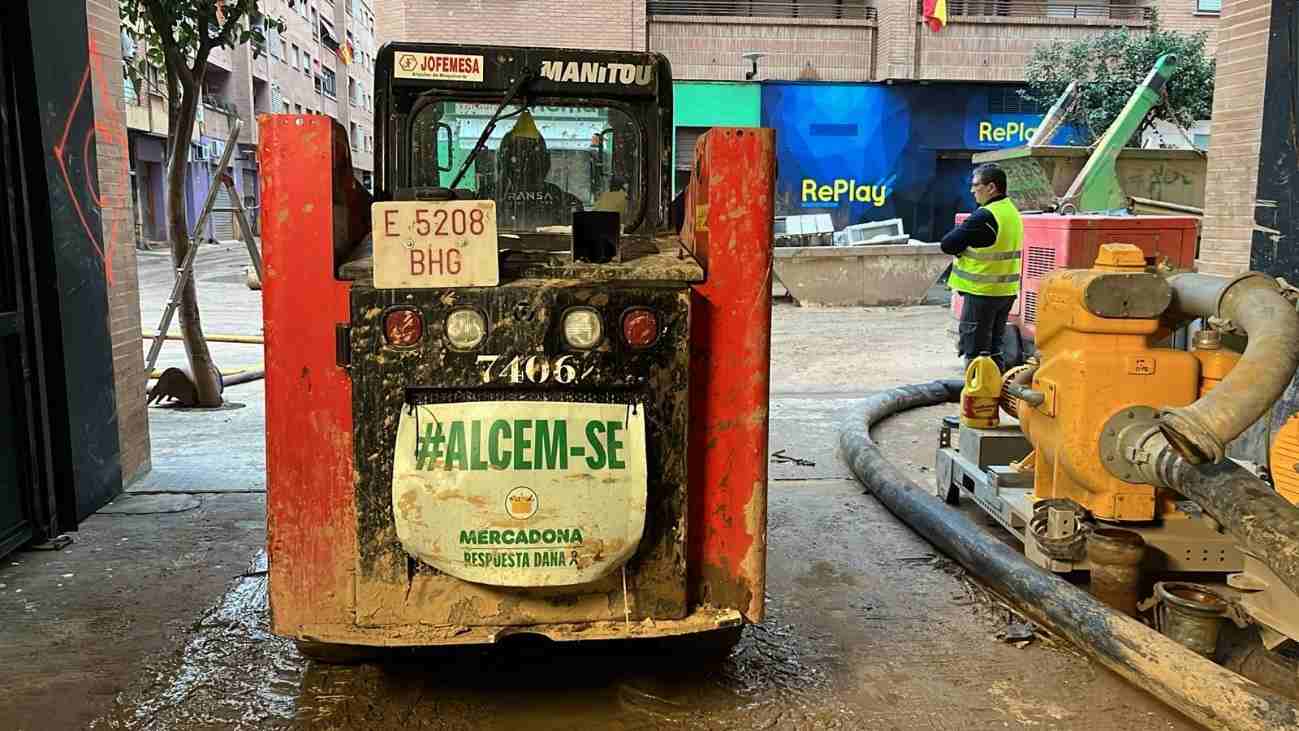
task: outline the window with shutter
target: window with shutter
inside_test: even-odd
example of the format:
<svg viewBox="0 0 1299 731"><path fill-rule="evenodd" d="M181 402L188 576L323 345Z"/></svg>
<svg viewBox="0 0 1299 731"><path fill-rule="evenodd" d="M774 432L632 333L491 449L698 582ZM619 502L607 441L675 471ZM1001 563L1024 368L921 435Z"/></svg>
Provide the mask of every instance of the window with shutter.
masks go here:
<svg viewBox="0 0 1299 731"><path fill-rule="evenodd" d="M695 146L700 136L707 131L710 127L677 127L676 134L675 170L688 171L692 169L695 155Z"/></svg>

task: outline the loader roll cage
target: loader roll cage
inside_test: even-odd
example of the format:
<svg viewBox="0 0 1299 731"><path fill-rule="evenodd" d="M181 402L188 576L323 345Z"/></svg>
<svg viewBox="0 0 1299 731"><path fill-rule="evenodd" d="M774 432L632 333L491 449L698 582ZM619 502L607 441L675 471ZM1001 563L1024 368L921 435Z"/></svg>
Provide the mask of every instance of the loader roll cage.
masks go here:
<svg viewBox="0 0 1299 731"><path fill-rule="evenodd" d="M665 57L650 53L406 43L389 43L378 52L375 75L376 125L375 177L377 201L433 198L496 199L502 232L518 235L569 223L570 210L618 210L625 236L650 237L667 227L671 179L671 74Z"/></svg>

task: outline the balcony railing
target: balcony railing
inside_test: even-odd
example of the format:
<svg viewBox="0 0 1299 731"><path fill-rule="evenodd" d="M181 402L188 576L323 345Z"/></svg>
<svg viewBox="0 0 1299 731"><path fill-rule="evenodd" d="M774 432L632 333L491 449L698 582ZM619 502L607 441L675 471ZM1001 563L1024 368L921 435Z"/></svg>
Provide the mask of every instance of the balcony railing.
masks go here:
<svg viewBox="0 0 1299 731"><path fill-rule="evenodd" d="M876 19L876 9L866 0L648 0L648 14L656 15L805 18L856 19Z"/></svg>
<svg viewBox="0 0 1299 731"><path fill-rule="evenodd" d="M1057 2L1053 0L947 0L948 17L1022 17L1052 19L1105 19L1129 21L1147 21L1152 20L1154 9L1150 6L1137 3L1073 2ZM922 16L924 2L920 0L918 7Z"/></svg>

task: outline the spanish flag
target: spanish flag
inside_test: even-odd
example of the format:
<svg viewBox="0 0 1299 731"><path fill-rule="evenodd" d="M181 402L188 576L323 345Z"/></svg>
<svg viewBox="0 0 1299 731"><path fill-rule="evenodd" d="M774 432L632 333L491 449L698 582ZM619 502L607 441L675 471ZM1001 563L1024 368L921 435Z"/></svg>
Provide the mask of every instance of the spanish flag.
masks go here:
<svg viewBox="0 0 1299 731"><path fill-rule="evenodd" d="M947 24L947 15L946 0L924 0L923 5L923 17L926 23L933 32L938 32Z"/></svg>
<svg viewBox="0 0 1299 731"><path fill-rule="evenodd" d="M337 54L344 64L350 65L353 57L353 51L351 43L347 42L339 47Z"/></svg>

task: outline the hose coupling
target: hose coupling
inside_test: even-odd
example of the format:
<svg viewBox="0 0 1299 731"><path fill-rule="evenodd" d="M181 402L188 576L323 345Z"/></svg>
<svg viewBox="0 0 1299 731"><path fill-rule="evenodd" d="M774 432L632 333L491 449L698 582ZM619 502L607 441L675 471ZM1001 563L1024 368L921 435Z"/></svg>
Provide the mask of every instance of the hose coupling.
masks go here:
<svg viewBox="0 0 1299 731"><path fill-rule="evenodd" d="M1099 444L1101 461L1109 473L1126 483L1166 487L1170 486L1173 464L1180 459L1162 432L1157 411L1149 406L1131 406L1116 412L1102 428Z"/></svg>
<svg viewBox="0 0 1299 731"><path fill-rule="evenodd" d="M1220 462L1226 456L1226 444L1206 425L1201 422L1194 413L1187 409L1169 409L1161 412L1159 416L1159 428L1164 434L1170 446L1174 449L1188 462L1195 465Z"/></svg>

